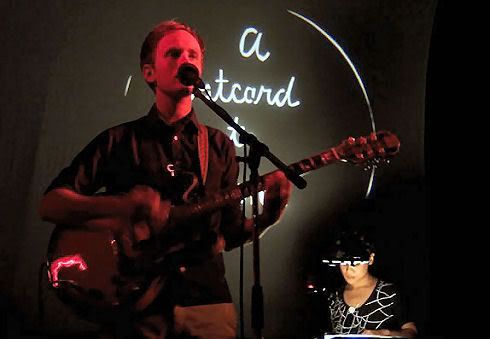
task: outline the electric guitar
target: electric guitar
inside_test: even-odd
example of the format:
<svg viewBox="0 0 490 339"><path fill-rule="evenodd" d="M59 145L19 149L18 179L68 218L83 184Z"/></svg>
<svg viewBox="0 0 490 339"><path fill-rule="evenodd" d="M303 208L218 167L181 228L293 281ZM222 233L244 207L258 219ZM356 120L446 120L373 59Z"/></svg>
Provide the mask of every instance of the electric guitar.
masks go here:
<svg viewBox="0 0 490 339"><path fill-rule="evenodd" d="M171 265L166 265L167 257L171 255L168 250L156 244L154 248L150 246L129 254L116 236L111 231L94 231L81 228L57 225L52 233L48 249L47 258L48 276L50 284L57 292L60 299L79 310L94 310L100 314L105 311L111 312L119 308L130 308L145 291L153 278L164 273ZM395 134L384 130L365 137L354 138L350 137L339 144L321 153L302 160L289 166L293 170L300 174L306 173L337 162L344 162L367 167L377 166L380 162L387 161L399 152L400 142ZM241 200L251 194L252 185L247 182L222 192L216 192L192 204L186 204L171 207L169 220L180 222L214 211ZM271 173L261 177L258 190L263 190L263 179Z"/></svg>

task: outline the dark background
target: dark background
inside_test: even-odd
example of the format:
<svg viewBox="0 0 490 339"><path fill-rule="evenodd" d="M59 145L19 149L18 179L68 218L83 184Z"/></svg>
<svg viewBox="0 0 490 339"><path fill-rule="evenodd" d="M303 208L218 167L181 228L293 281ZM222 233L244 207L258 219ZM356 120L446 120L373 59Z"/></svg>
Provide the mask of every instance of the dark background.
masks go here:
<svg viewBox="0 0 490 339"><path fill-rule="evenodd" d="M348 136L366 135L371 132L371 121L361 90L346 62L329 42L310 26L288 13L288 9L306 16L333 36L351 58L363 79L373 107L376 127L397 133L401 141L401 152L389 165L378 169L369 199L365 199L370 174L357 167L339 164L307 174L308 187L304 190L295 190L283 220L261 238L262 280L265 296L265 337L301 337L323 325L321 312L314 311L319 299L307 293L306 284L313 277L325 285L334 285L336 277L319 263L327 245L341 229L369 227L374 230L377 246L376 274L380 277L398 283L409 298L411 315L423 335L439 335L442 331L434 307L438 294L434 270L437 257L431 213L432 144L433 116L437 114L444 99L440 91L443 54L444 7L435 1L268 1L191 1L184 4L165 1L146 1L144 5L126 1L50 1L48 5L40 2L0 1L1 104L0 131L1 148L1 232L0 249L1 337L10 337L65 334L91 330L91 325L79 320L47 290L45 276L41 285L46 307L46 319L42 324L37 320L38 266L43 262L52 226L39 220L37 209L42 193L53 177L90 139L103 129L145 114L151 105L152 95L139 74L139 48L148 31L159 21L176 17L196 28L204 38L207 48L203 80L212 84L220 67L227 78L243 85L284 87L292 76L296 77L293 99L301 100L301 106L279 108L266 105L239 105L218 102L286 162L294 162L335 145ZM254 27L263 33L261 49L270 51L271 57L263 64L253 57L246 59L240 56L237 45L245 27ZM250 336L250 288L253 281L250 246L245 251L245 333ZM227 275L236 303L238 298L239 251L226 254ZM226 131L226 125L201 103L195 103L201 121ZM265 159L261 167L262 174L273 168ZM124 91L129 74L132 80L127 96Z"/></svg>

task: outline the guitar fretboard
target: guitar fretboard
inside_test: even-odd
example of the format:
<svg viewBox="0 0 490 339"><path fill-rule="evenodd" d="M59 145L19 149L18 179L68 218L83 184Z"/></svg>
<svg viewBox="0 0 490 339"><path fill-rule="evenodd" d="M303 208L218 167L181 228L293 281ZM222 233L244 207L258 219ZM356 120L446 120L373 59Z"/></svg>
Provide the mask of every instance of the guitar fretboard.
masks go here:
<svg viewBox="0 0 490 339"><path fill-rule="evenodd" d="M299 174L303 174L320 168L338 161L344 161L355 164L362 164L374 160L378 162L381 159L390 158L399 153L400 141L396 135L388 131L378 131L377 133L373 133L366 137L355 138L348 138L338 145L318 154L289 165L289 168ZM172 207L170 217L177 221L184 221L188 218L196 217L205 213L211 212L245 198L252 194L254 185L250 182L246 182L228 190L210 195L196 203ZM259 178L258 191L263 191L264 178L275 172L271 172Z"/></svg>
<svg viewBox="0 0 490 339"><path fill-rule="evenodd" d="M181 221L207 213L214 211L225 206L236 202L249 196L253 193L253 183L249 182L245 182L231 189L213 194L193 204L177 206L173 206L170 215L174 220ZM287 166L298 174L303 174L320 168L340 160L340 157L334 147L326 151ZM264 178L275 172L270 172L259 178L258 190L262 192L263 188Z"/></svg>

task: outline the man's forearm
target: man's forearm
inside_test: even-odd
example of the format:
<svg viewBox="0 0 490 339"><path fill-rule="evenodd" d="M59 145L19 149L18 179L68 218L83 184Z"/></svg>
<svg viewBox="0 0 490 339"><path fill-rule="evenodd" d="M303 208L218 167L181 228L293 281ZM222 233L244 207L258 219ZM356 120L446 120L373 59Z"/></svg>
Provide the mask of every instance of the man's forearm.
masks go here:
<svg viewBox="0 0 490 339"><path fill-rule="evenodd" d="M58 224L79 225L83 225L92 220L103 219L115 219L131 214L131 208L130 204L124 196L85 196L64 188L60 188L49 192L42 199L39 212L43 220Z"/></svg>

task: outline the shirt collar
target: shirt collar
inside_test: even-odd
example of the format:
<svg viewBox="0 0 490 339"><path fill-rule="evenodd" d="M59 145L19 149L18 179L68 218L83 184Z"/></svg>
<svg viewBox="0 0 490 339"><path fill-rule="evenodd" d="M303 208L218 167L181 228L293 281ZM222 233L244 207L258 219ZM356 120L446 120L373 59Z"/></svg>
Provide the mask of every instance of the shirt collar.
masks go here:
<svg viewBox="0 0 490 339"><path fill-rule="evenodd" d="M169 125L160 118L158 109L157 109L155 103L151 108L147 116L147 120L151 128L162 128L169 131L178 131L183 130L190 133L194 134L198 132L198 128L199 124L197 117L193 108L191 110L186 116L178 121L174 125Z"/></svg>

